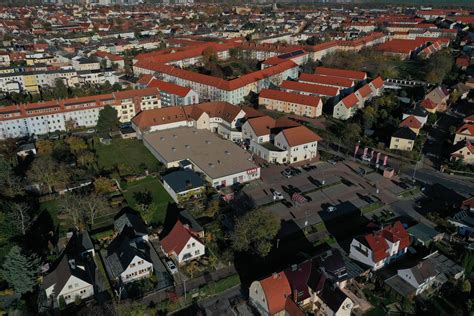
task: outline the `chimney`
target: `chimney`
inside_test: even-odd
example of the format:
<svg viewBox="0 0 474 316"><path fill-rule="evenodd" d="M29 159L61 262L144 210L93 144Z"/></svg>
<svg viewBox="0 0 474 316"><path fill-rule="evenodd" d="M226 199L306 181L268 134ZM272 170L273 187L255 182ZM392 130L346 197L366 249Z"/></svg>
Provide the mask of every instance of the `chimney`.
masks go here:
<svg viewBox="0 0 474 316"><path fill-rule="evenodd" d="M186 187L187 189L191 189L192 187L191 181L190 180L186 180L185 183L186 183Z"/></svg>

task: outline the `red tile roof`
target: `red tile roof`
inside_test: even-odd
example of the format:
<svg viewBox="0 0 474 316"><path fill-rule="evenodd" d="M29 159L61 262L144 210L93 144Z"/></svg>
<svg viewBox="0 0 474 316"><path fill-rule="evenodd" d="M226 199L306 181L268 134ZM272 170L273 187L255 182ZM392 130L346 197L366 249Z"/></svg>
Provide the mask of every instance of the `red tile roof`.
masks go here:
<svg viewBox="0 0 474 316"><path fill-rule="evenodd" d="M471 116L465 117L463 121L466 123L474 123L474 115L469 115Z"/></svg>
<svg viewBox="0 0 474 316"><path fill-rule="evenodd" d="M422 125L421 123L415 116L411 115L404 120L400 123L400 127L406 126L410 128L419 129L423 126Z"/></svg>
<svg viewBox="0 0 474 316"><path fill-rule="evenodd" d="M306 314L300 307L300 306L295 303L292 299L288 298L287 299L285 305L285 315L292 316L305 316Z"/></svg>
<svg viewBox="0 0 474 316"><path fill-rule="evenodd" d="M469 57L464 55L465 56L459 56L456 60L456 65L460 67L468 67L470 64L470 59Z"/></svg>
<svg viewBox="0 0 474 316"><path fill-rule="evenodd" d="M388 252L389 247L387 241L387 240L392 243L399 242L398 252L402 251L409 246L410 242L410 238L408 233L403 226L399 220L392 225L388 225L383 227L381 231L371 234L366 235L365 239L369 247L372 251L372 258L374 262L377 262L390 256Z"/></svg>
<svg viewBox="0 0 474 316"><path fill-rule="evenodd" d="M195 238L197 241L197 238L192 235L190 229L184 225L178 220L172 229L167 236L160 241L163 251L169 255L174 253L178 256L191 238Z"/></svg>
<svg viewBox="0 0 474 316"><path fill-rule="evenodd" d="M342 99L342 102L346 108L351 108L355 106L356 106L359 101L355 93L352 93Z"/></svg>
<svg viewBox="0 0 474 316"><path fill-rule="evenodd" d="M384 259L389 256L388 255L387 251L388 249L388 245L386 241L381 235L370 234L365 236L365 239L369 247L372 251L372 259L374 262L378 262Z"/></svg>
<svg viewBox="0 0 474 316"><path fill-rule="evenodd" d="M410 238L408 233L405 229L400 221L396 221L392 226L388 225L387 226L383 228L382 233L386 239L390 241L392 243L399 241L399 246L398 250L399 252L404 249L408 247L410 243Z"/></svg>
<svg viewBox="0 0 474 316"><path fill-rule="evenodd" d="M321 96L325 96L332 97L339 95L339 88L319 85L315 84L311 84L298 82L294 81L283 81L280 87L284 89L305 92Z"/></svg>
<svg viewBox="0 0 474 316"><path fill-rule="evenodd" d="M101 58L106 58L110 60L111 61L122 61L125 59L121 56L117 55L107 52L103 51L98 51L94 54L97 56Z"/></svg>
<svg viewBox="0 0 474 316"><path fill-rule="evenodd" d="M114 96L117 98L121 99L139 97L154 95L159 95L159 90L155 88L146 88L144 89L128 90L113 92Z"/></svg>
<svg viewBox="0 0 474 316"><path fill-rule="evenodd" d="M211 117L218 117L231 124L236 117L240 113L242 109L239 107L226 102L217 102L210 102L185 106L176 106L166 107L143 111L136 115L132 120L133 123L141 129L161 125L178 122L191 120L192 119L196 120L205 112Z"/></svg>
<svg viewBox="0 0 474 316"><path fill-rule="evenodd" d="M117 105L122 99L154 95L159 95L159 91L154 88L147 88L149 89L128 90L115 92L107 94L96 95L90 96L69 98L65 99L46 101L34 103L23 104L0 107L0 120L6 120L17 119L27 117L33 117L48 114L76 111L87 108L86 109L103 107L106 105ZM16 113L16 116L3 116L10 113ZM82 107L73 107L70 105L79 105Z"/></svg>
<svg viewBox="0 0 474 316"><path fill-rule="evenodd" d="M286 302L288 297L291 297L291 288L285 273L281 272L280 273L276 273L260 281L262 287L266 298L268 310L271 316L281 311L285 310Z"/></svg>
<svg viewBox="0 0 474 316"><path fill-rule="evenodd" d="M312 142L316 142L321 140L321 137L315 133L304 126L300 126L296 127L290 128L282 130L283 135L291 147L306 144Z"/></svg>
<svg viewBox="0 0 474 316"><path fill-rule="evenodd" d="M432 101L430 100L432 99L425 99L420 103L421 105L422 106L427 109L434 109L438 106Z"/></svg>
<svg viewBox="0 0 474 316"><path fill-rule="evenodd" d="M296 93L292 93L283 91L268 89L263 89L260 93L259 97L269 99L282 101L287 102L304 105L317 107L321 101L319 97L313 96L309 96Z"/></svg>
<svg viewBox="0 0 474 316"><path fill-rule="evenodd" d="M371 95L372 94L372 90L369 84L365 84L365 85L361 87L361 88L357 90L364 99Z"/></svg>
<svg viewBox="0 0 474 316"><path fill-rule="evenodd" d="M349 88L354 86L354 81L350 79L341 77L324 75L312 74L302 73L299 78L299 81L305 81L324 85L328 85L345 88Z"/></svg>
<svg viewBox="0 0 474 316"><path fill-rule="evenodd" d="M268 116L263 116L259 117L250 119L247 121L256 135L256 136L260 136L269 135L271 131L271 129L275 127L276 121L272 118Z"/></svg>
<svg viewBox="0 0 474 316"><path fill-rule="evenodd" d="M173 66L162 64L158 64L149 60L140 60L133 66L136 67L151 70L156 72L163 73L183 79L211 86L228 91L232 91L258 81L283 72L298 66L294 62L287 60L277 65L244 75L238 78L228 81L220 78L202 74L178 68Z"/></svg>
<svg viewBox="0 0 474 316"><path fill-rule="evenodd" d="M137 80L137 84L138 84L142 85L147 86L149 82L153 79L154 79L154 76L150 74L144 74L140 76L138 82Z"/></svg>
<svg viewBox="0 0 474 316"><path fill-rule="evenodd" d="M374 49L385 52L398 53L409 54L419 48L426 44L429 40L425 38L418 37L414 39L393 39L384 43L377 45Z"/></svg>
<svg viewBox="0 0 474 316"><path fill-rule="evenodd" d="M381 76L379 76L375 78L371 83L376 89L379 89L383 87L384 83L384 81Z"/></svg>
<svg viewBox="0 0 474 316"><path fill-rule="evenodd" d="M317 268L312 266L314 264L310 259L300 264L292 266L284 270L284 272L289 282L292 289L293 295L293 300L298 303L307 299L311 295L309 291L308 282L313 268Z"/></svg>
<svg viewBox="0 0 474 316"><path fill-rule="evenodd" d="M132 120L133 123L141 129L149 128L153 126L162 125L183 121L189 120L183 108L183 107L178 106L176 107L167 107L154 109L143 111L136 115Z"/></svg>
<svg viewBox="0 0 474 316"><path fill-rule="evenodd" d="M148 84L148 87L158 88L161 91L167 92L167 93L176 95L181 97L185 97L191 90L192 89L188 88L172 83L171 83L156 79L152 79Z"/></svg>
<svg viewBox="0 0 474 316"><path fill-rule="evenodd" d="M317 74L329 76L333 76L352 79L357 80L365 80L367 76L366 72L348 70L342 69L323 67L316 67L315 70L315 74Z"/></svg>
<svg viewBox="0 0 474 316"><path fill-rule="evenodd" d="M474 136L474 125L472 124L463 124L456 132L456 134L460 134L465 135Z"/></svg>

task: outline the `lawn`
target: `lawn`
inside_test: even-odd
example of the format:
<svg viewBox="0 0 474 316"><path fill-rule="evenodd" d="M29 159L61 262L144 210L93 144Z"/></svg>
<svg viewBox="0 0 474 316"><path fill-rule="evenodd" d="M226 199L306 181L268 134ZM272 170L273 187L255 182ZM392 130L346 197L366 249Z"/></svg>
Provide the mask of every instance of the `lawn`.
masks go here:
<svg viewBox="0 0 474 316"><path fill-rule="evenodd" d="M147 178L130 183L124 193L124 196L129 206L140 212L141 209L134 197L134 193L149 191L152 197L152 201L148 211L144 212L142 215L145 220L149 223L156 224L163 224L165 220L167 208L169 203L173 203L173 200L165 190L160 182L157 178L147 177Z"/></svg>
<svg viewBox="0 0 474 316"><path fill-rule="evenodd" d="M203 297L207 297L215 295L240 284L240 279L238 274L235 274L217 281L215 282L210 282L204 286L199 289L200 296Z"/></svg>
<svg viewBox="0 0 474 316"><path fill-rule="evenodd" d="M109 170L116 168L118 166L122 176L125 175L138 174L143 172L147 167L149 171L156 171L160 169L160 163L149 151L140 140L134 139L113 139L111 145L102 145L96 138L94 141L94 146L97 155L99 167Z"/></svg>
<svg viewBox="0 0 474 316"><path fill-rule="evenodd" d="M62 216L60 213L61 201L61 197L47 201L45 201L40 203L40 212L44 211L48 212L52 220L54 227L58 227L59 224L59 230L60 236L66 233L69 229L73 227L72 221L66 216Z"/></svg>

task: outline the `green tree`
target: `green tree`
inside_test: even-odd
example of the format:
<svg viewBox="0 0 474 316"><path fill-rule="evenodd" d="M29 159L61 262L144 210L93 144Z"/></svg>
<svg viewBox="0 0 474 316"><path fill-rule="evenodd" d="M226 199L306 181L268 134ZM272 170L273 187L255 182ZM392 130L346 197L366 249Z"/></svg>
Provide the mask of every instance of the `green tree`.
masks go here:
<svg viewBox="0 0 474 316"><path fill-rule="evenodd" d="M73 154L77 155L85 151L88 147L87 148L87 143L82 138L74 136L69 136L65 141L69 146L70 150Z"/></svg>
<svg viewBox="0 0 474 316"><path fill-rule="evenodd" d="M244 99L242 103L242 105L245 105L256 108L258 107L258 94L252 91L250 91L248 95L244 97Z"/></svg>
<svg viewBox="0 0 474 316"><path fill-rule="evenodd" d="M430 113L428 116L427 122L429 125L433 125L437 121L437 117L436 113Z"/></svg>
<svg viewBox="0 0 474 316"><path fill-rule="evenodd" d="M22 294L32 291L36 283L36 279L40 269L40 261L36 256L23 253L20 247L14 245L10 250L1 268L0 272L2 276L17 293Z"/></svg>
<svg viewBox="0 0 474 316"><path fill-rule="evenodd" d="M452 70L453 66L453 58L448 50L443 50L434 54L433 54L426 65L426 76L425 80L430 83L437 84L441 83L448 73Z"/></svg>
<svg viewBox="0 0 474 316"><path fill-rule="evenodd" d="M55 144L51 141L46 139L41 139L37 140L35 145L37 150L37 154L40 155L51 155L53 151L54 145Z"/></svg>
<svg viewBox="0 0 474 316"><path fill-rule="evenodd" d="M111 180L105 177L99 177L95 179L94 184L94 189L97 194L107 194L113 192L115 189L114 182Z"/></svg>
<svg viewBox="0 0 474 316"><path fill-rule="evenodd" d="M83 152L78 155L77 156L77 163L81 166L85 166L92 165L96 160L96 159L95 155L91 152L86 151L88 152Z"/></svg>
<svg viewBox="0 0 474 316"><path fill-rule="evenodd" d="M118 119L118 115L116 110L112 107L110 106L106 106L99 112L99 116L97 124L97 130L100 135L105 135L109 133L110 131L115 130L117 129L120 123Z"/></svg>
<svg viewBox="0 0 474 316"><path fill-rule="evenodd" d="M61 78L57 78L55 81L54 94L55 97L61 99L67 98L69 96L68 92L68 88L65 84L63 80Z"/></svg>
<svg viewBox="0 0 474 316"><path fill-rule="evenodd" d="M371 106L367 106L363 111L363 117L364 127L365 129L369 129L372 128L373 125L377 119L377 111Z"/></svg>
<svg viewBox="0 0 474 316"><path fill-rule="evenodd" d="M121 91L122 89L122 87L120 83L117 82L112 85L112 90L115 91Z"/></svg>
<svg viewBox="0 0 474 316"><path fill-rule="evenodd" d="M260 209L250 211L243 216L237 219L231 238L232 240L232 246L235 251L242 252L249 252L259 256L264 257L268 255L272 248L273 241L280 228L280 221L275 215L267 211Z"/></svg>
<svg viewBox="0 0 474 316"><path fill-rule="evenodd" d="M137 203L141 207L142 211L146 211L153 201L153 197L151 193L148 191L138 191L140 192L135 192L133 195L133 197Z"/></svg>
<svg viewBox="0 0 474 316"><path fill-rule="evenodd" d="M359 124L355 123L351 123L344 125L344 126L342 134L344 142L349 145L353 145L355 143L359 140L361 136L362 130Z"/></svg>
<svg viewBox="0 0 474 316"><path fill-rule="evenodd" d="M203 59L204 64L212 63L216 63L218 60L217 53L216 49L212 46L210 46L205 49L204 49L202 53Z"/></svg>
<svg viewBox="0 0 474 316"><path fill-rule="evenodd" d="M7 162L5 158L1 155L0 156L0 187L3 191L4 186L8 183L12 173L12 168L11 164Z"/></svg>

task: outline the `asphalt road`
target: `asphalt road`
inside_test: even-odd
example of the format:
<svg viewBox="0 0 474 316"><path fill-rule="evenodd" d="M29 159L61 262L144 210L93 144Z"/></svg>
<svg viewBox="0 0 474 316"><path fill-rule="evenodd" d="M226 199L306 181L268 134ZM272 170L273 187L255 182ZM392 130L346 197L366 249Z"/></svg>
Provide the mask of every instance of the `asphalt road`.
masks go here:
<svg viewBox="0 0 474 316"><path fill-rule="evenodd" d="M415 179L422 182L430 184L440 184L450 189L454 190L458 193L466 196L466 198L474 195L474 179L466 177L462 177L453 175L445 174L431 168L423 167L417 169L415 175ZM406 166L403 170L403 174L410 178L412 178L414 171L414 166Z"/></svg>

